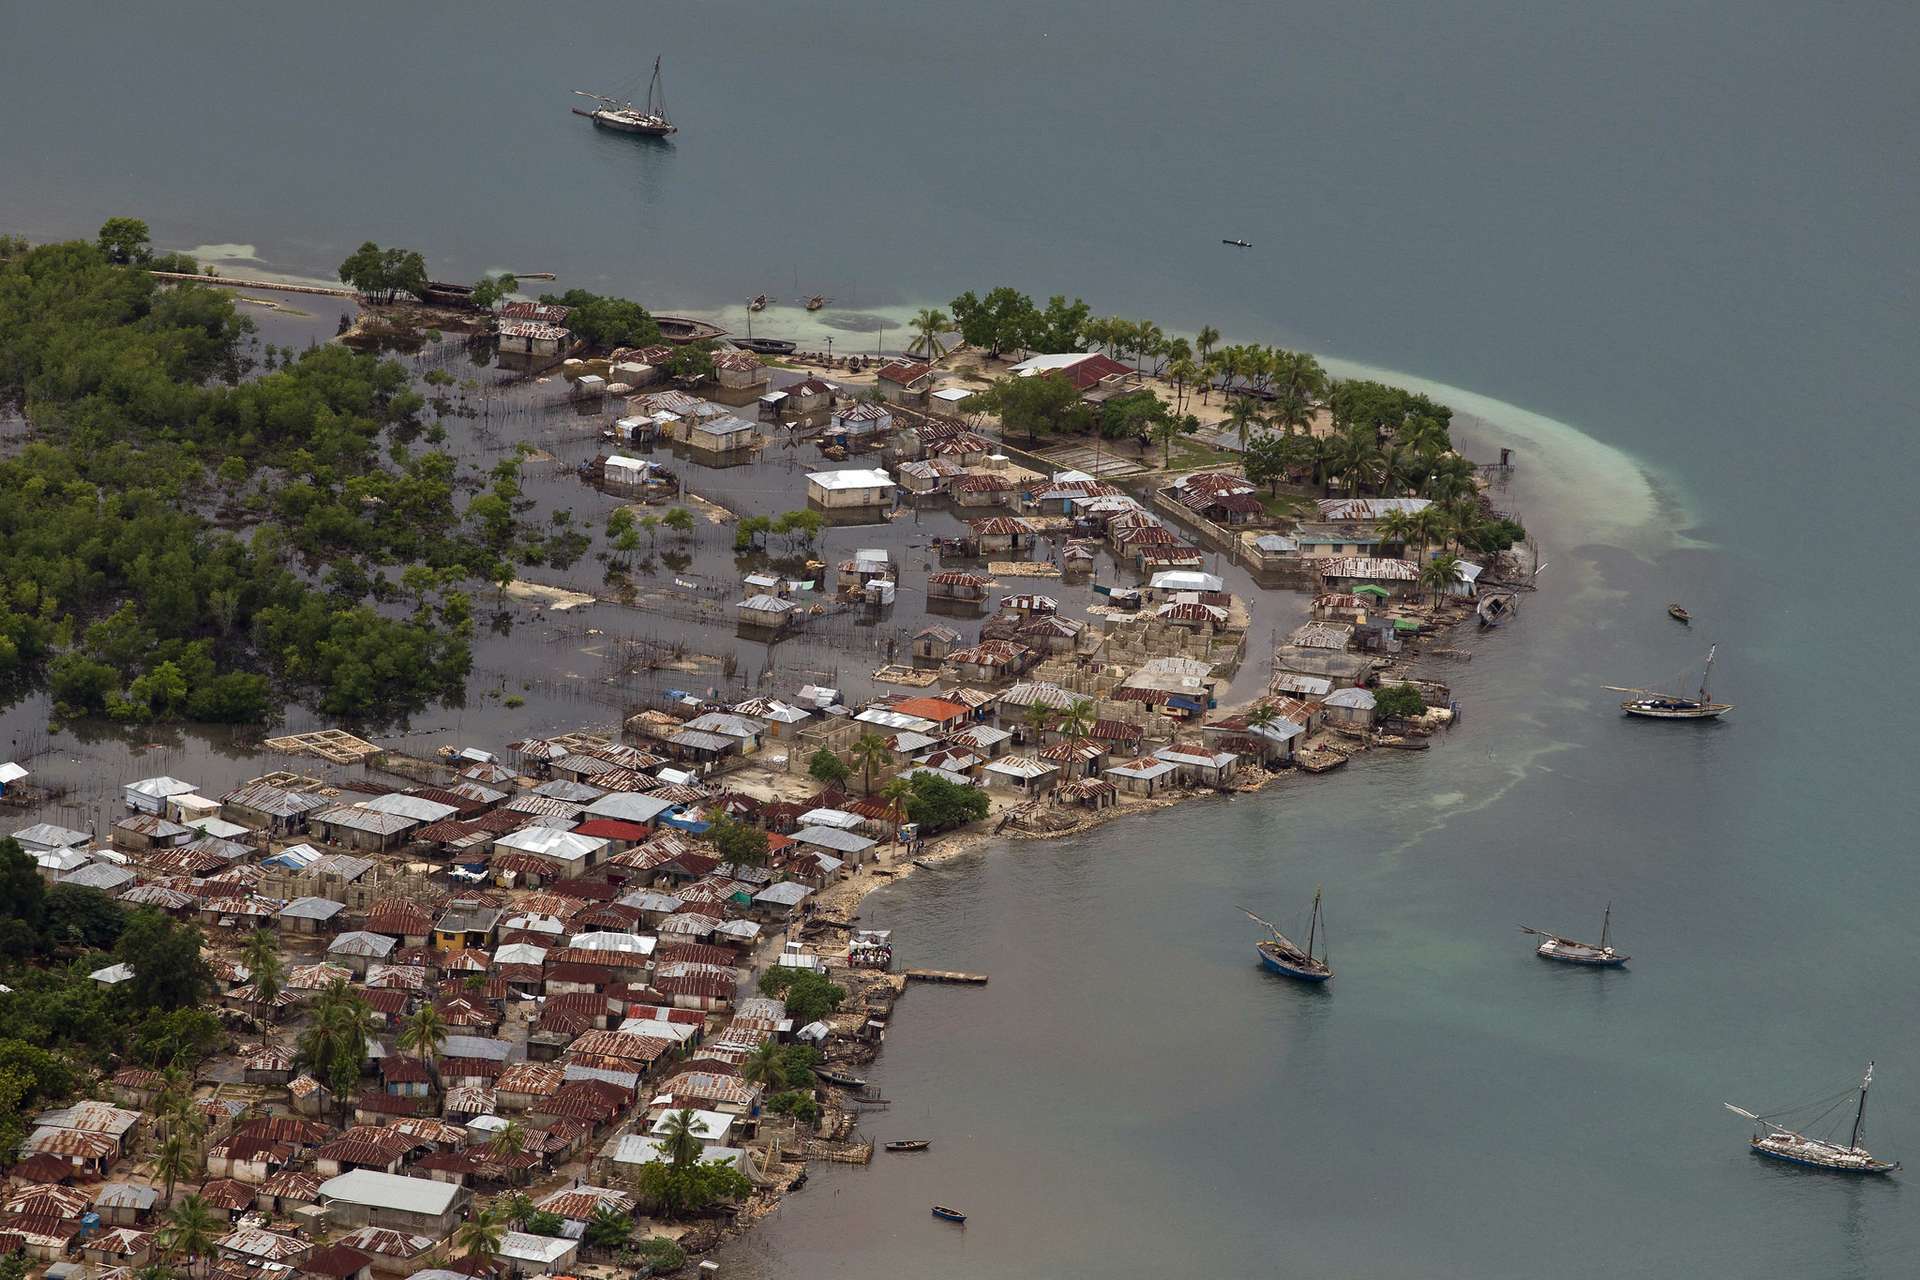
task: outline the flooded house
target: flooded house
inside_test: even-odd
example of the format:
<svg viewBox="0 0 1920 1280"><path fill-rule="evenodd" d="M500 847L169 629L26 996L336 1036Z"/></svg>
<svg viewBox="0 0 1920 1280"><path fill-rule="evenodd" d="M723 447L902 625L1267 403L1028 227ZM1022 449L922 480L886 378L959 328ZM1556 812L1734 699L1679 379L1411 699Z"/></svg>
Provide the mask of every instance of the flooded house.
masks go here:
<svg viewBox="0 0 1920 1280"><path fill-rule="evenodd" d="M819 378L808 378L784 388L786 399L782 405L782 412L789 418L805 418L824 413L831 408L835 392L833 385Z"/></svg>
<svg viewBox="0 0 1920 1280"><path fill-rule="evenodd" d="M710 456L707 460L710 465L725 465L749 460L760 439L754 424L736 416L728 416L693 422L688 429L686 443L692 448Z"/></svg>
<svg viewBox="0 0 1920 1280"><path fill-rule="evenodd" d="M1103 776L1114 784L1121 792L1135 797L1149 798L1179 785L1179 765L1174 762L1157 759L1151 756L1142 756L1125 760L1120 763L1108 766L1103 772Z"/></svg>
<svg viewBox="0 0 1920 1280"><path fill-rule="evenodd" d="M813 473L807 475L807 496L810 503L828 512L858 512L880 514L893 504L896 485L885 471L870 469L843 469Z"/></svg>
<svg viewBox="0 0 1920 1280"><path fill-rule="evenodd" d="M727 398L743 403L759 396L768 385L770 371L760 358L752 352L737 349L716 352L713 357L713 379L724 392L731 393Z"/></svg>
<svg viewBox="0 0 1920 1280"><path fill-rule="evenodd" d="M914 635L912 642L912 656L916 665L938 665L946 661L962 638L961 633L950 627L940 624L932 624L922 629Z"/></svg>
<svg viewBox="0 0 1920 1280"><path fill-rule="evenodd" d="M901 486L917 497L933 497L947 493L953 484L971 474L964 466L944 459L927 459L929 460L904 462L894 469Z"/></svg>
<svg viewBox="0 0 1920 1280"><path fill-rule="evenodd" d="M1384 541L1372 528L1349 524L1300 524L1292 535L1302 559L1322 559L1334 557L1369 557L1377 554Z"/></svg>
<svg viewBox="0 0 1920 1280"><path fill-rule="evenodd" d="M557 356L567 349L571 336L570 331L559 325L538 320L503 318L498 321L496 329L500 354L504 356L543 357Z"/></svg>
<svg viewBox="0 0 1920 1280"><path fill-rule="evenodd" d="M1031 551L1037 540L1038 528L1027 520L1010 516L993 516L966 520L973 539L982 555L1001 553L1018 555Z"/></svg>
<svg viewBox="0 0 1920 1280"><path fill-rule="evenodd" d="M747 630L766 633L777 633L785 630L792 622L799 607L793 601L767 593L757 593L737 602L734 607L737 626Z"/></svg>
<svg viewBox="0 0 1920 1280"><path fill-rule="evenodd" d="M992 471L970 473L953 480L948 487L956 505L965 508L1010 507L1016 504L1020 491L1020 484L1008 474Z"/></svg>
<svg viewBox="0 0 1920 1280"><path fill-rule="evenodd" d="M927 593L930 604L939 602L976 607L984 605L992 580L984 575L961 570L942 570L929 575L927 582Z"/></svg>
<svg viewBox="0 0 1920 1280"><path fill-rule="evenodd" d="M1345 556L1321 560L1316 569L1327 591L1351 593L1363 586L1375 586L1387 591L1397 598L1418 594L1420 571L1418 566L1410 560L1379 558L1363 556Z"/></svg>
<svg viewBox="0 0 1920 1280"><path fill-rule="evenodd" d="M946 661L963 680L985 683L993 683L1013 679L1033 665L1038 655L1028 646L1008 640L985 640L971 647L953 650Z"/></svg>
<svg viewBox="0 0 1920 1280"><path fill-rule="evenodd" d="M1365 733L1373 727L1376 710L1376 697L1371 691L1360 687L1347 687L1335 691L1327 696L1321 705L1328 725Z"/></svg>

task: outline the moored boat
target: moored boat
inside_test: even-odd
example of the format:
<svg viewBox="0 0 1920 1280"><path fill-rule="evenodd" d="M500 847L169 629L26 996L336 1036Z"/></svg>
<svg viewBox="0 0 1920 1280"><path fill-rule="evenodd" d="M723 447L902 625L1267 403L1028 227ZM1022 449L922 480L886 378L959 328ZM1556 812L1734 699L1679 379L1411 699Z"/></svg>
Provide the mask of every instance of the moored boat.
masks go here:
<svg viewBox="0 0 1920 1280"><path fill-rule="evenodd" d="M915 1152L929 1150L932 1140L922 1139L914 1140L897 1140L884 1143L884 1149L889 1152Z"/></svg>
<svg viewBox="0 0 1920 1280"><path fill-rule="evenodd" d="M1691 624L1691 613L1679 603L1668 603L1667 612L1670 617L1685 624Z"/></svg>
<svg viewBox="0 0 1920 1280"><path fill-rule="evenodd" d="M1727 1103L1726 1109L1755 1122L1756 1130L1748 1143L1754 1154L1787 1163L1839 1173L1883 1175L1900 1170L1900 1162L1880 1159L1860 1145L1866 1103L1875 1065L1870 1060L1858 1089L1856 1112L1847 1144L1816 1138L1777 1122L1774 1118ZM1828 1110L1815 1118L1814 1123L1840 1105L1852 1090L1848 1090L1792 1110L1809 1113L1818 1106Z"/></svg>
<svg viewBox="0 0 1920 1280"><path fill-rule="evenodd" d="M967 1219L967 1215L959 1210L946 1206L935 1204L931 1209L933 1216L949 1221L964 1224Z"/></svg>
<svg viewBox="0 0 1920 1280"><path fill-rule="evenodd" d="M666 137L678 132L677 127L668 116L661 80L661 59L657 56L645 109L635 107L633 102L578 90L573 93L601 104L591 109L573 108L575 113L587 117L597 126L618 132L654 137Z"/></svg>
<svg viewBox="0 0 1920 1280"><path fill-rule="evenodd" d="M1502 593L1490 593L1481 597L1476 607L1476 611L1480 626L1489 628L1500 626L1511 618L1516 611L1516 601L1514 595Z"/></svg>
<svg viewBox="0 0 1920 1280"><path fill-rule="evenodd" d="M1316 983L1327 981L1333 973L1327 961L1321 913L1322 891L1316 888L1310 920L1309 937L1305 949L1294 943L1272 924L1243 907L1243 913L1269 931L1270 937L1257 943L1256 950L1263 968L1279 975L1302 981ZM1316 940L1320 943L1321 955L1314 954Z"/></svg>
<svg viewBox="0 0 1920 1280"><path fill-rule="evenodd" d="M748 337L737 337L730 340L742 349L762 354L784 355L793 353L797 348L797 343L793 340L774 338Z"/></svg>
<svg viewBox="0 0 1920 1280"><path fill-rule="evenodd" d="M660 329L662 338L670 344L683 345L700 340L720 338L726 335L726 329L711 323L687 317L656 314L653 318Z"/></svg>
<svg viewBox="0 0 1920 1280"><path fill-rule="evenodd" d="M1252 242L1243 239L1231 238L1223 238L1222 243L1225 245L1237 247L1252 247Z"/></svg>
<svg viewBox="0 0 1920 1280"><path fill-rule="evenodd" d="M1603 916L1603 926L1598 944L1569 939L1527 926L1521 926L1521 932L1542 938L1535 953L1541 958L1567 964L1591 967L1616 968L1624 967L1631 957L1619 953L1609 944L1611 903L1609 903Z"/></svg>
<svg viewBox="0 0 1920 1280"><path fill-rule="evenodd" d="M1608 686L1608 690L1641 695L1621 703L1622 711L1631 716L1665 719L1713 719L1733 709L1733 704L1712 701L1708 691L1708 682L1717 645L1710 647L1697 696L1691 696L1635 688Z"/></svg>
<svg viewBox="0 0 1920 1280"><path fill-rule="evenodd" d="M811 296L805 300L804 305L807 311L817 311L823 308L829 303L830 299L823 295L816 295Z"/></svg>
<svg viewBox="0 0 1920 1280"><path fill-rule="evenodd" d="M861 1078L845 1072L822 1068L815 1068L815 1075L824 1082L845 1088L860 1090L868 1087L868 1082Z"/></svg>
<svg viewBox="0 0 1920 1280"><path fill-rule="evenodd" d="M764 310L769 304L770 300L767 294L762 293L757 295L748 302L748 311L757 312Z"/></svg>

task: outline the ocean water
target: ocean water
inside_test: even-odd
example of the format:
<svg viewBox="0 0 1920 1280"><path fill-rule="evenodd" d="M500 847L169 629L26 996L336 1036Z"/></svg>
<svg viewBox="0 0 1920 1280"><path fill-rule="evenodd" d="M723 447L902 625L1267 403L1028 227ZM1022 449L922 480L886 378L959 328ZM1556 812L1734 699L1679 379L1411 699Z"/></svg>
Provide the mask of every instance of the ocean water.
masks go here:
<svg viewBox="0 0 1920 1280"><path fill-rule="evenodd" d="M1901 5L1384 3L1372 6L979 3L959 10L835 0L812 5L586 6L14 6L1 14L9 120L0 144L0 229L84 235L110 214L141 213L166 247L223 246L227 267L325 276L362 238L421 245L439 276L513 267L733 320L752 293L779 297L755 331L892 347L913 308L1002 283L1085 296L1097 309L1313 348L1342 370L1378 369L1444 386L1476 453L1516 448L1513 502L1542 541L1547 566L1518 619L1446 667L1468 714L1439 748L1112 827L1081 841L992 847L876 895L866 916L901 931L903 961L991 971L987 989L913 989L873 1074L893 1101L874 1134L935 1138L927 1155L827 1170L724 1263L737 1274L792 1277L1257 1275L1518 1277L1571 1267L1622 1275L1911 1275L1920 1229L1902 1181L1844 1182L1757 1162L1722 1100L1767 1107L1837 1090L1879 1060L1870 1142L1890 1155L1920 1157L1920 1043L1911 952L1920 888L1908 811L1913 440L1920 172L1913 164L1920 15ZM1338 978L1318 993L1264 979L1239 904L1290 921L1325 884ZM569 92L643 80L658 51L682 134L666 146L601 135L567 113ZM1626 723L1601 685L1666 681L1720 643L1715 689L1739 708L1716 727ZM1517 924L1589 932L1610 899L1627 973L1558 972L1535 960ZM935 1199L974 1214L964 1231L929 1220ZM835 304L808 322L790 301L817 291ZM1690 631L1663 617L1669 598L1694 609Z"/></svg>

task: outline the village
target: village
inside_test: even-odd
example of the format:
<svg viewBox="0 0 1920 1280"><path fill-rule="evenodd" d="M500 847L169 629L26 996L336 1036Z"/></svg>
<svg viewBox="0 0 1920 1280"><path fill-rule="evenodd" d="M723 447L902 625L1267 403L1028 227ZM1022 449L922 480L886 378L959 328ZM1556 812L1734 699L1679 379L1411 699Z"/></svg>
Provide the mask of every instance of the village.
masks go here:
<svg viewBox="0 0 1920 1280"><path fill-rule="evenodd" d="M875 1160L861 1117L887 1101L865 1077L910 980L985 982L991 975L894 970L892 938L860 927L858 904L875 887L999 837L1063 836L1131 812L1298 779L1377 749L1423 749L1458 713L1446 684L1423 665L1458 624L1499 625L1527 584L1519 549L1474 563L1455 555L1427 497L1313 496L1254 483L1224 440L1225 394L1202 435L1149 449L1095 435L1024 448L976 408L997 377L1063 381L1088 409L1157 385L1153 377L1100 353L1034 357L991 370L975 351L869 361L712 347L710 369L677 374L674 343L593 357L569 339L563 306L508 303L496 338L563 412L532 442L562 475L651 532L675 509L686 550L657 585L519 581L517 597L550 625L581 605L617 633L622 615L671 620L679 661L661 661L659 641L613 651L618 717L504 742L443 741L433 750L381 745L336 728L268 739L283 767L243 776L128 778L97 820L42 785L31 762L0 765L0 813L46 889L72 885L197 930L226 1044L195 1061L125 1065L30 1120L0 1207L0 1255L20 1249L53 1278L131 1275L169 1258L225 1280L352 1279L672 1271L804 1184L809 1160ZM87 971L102 989L137 979L119 960ZM584 628L559 631L580 652L605 646Z"/></svg>

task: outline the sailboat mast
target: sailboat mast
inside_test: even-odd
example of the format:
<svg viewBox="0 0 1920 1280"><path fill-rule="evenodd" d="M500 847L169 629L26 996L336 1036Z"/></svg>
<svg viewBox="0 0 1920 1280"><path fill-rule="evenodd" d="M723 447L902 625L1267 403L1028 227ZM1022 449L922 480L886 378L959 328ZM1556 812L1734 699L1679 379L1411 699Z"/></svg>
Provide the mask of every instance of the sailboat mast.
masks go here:
<svg viewBox="0 0 1920 1280"><path fill-rule="evenodd" d="M1718 644L1710 646L1701 682L1699 699L1703 703L1710 701L1708 687L1711 667Z"/></svg>
<svg viewBox="0 0 1920 1280"><path fill-rule="evenodd" d="M1869 1061L1860 1089L1856 1116L1849 1145L1851 1150L1858 1150L1868 1092L1871 1083L1874 1063Z"/></svg>
<svg viewBox="0 0 1920 1280"><path fill-rule="evenodd" d="M1600 939L1600 946L1602 950L1607 949L1609 937L1611 904L1609 900L1603 918L1603 927Z"/></svg>
<svg viewBox="0 0 1920 1280"><path fill-rule="evenodd" d="M1313 959L1315 939L1317 935L1321 901L1321 889L1317 887L1310 920L1309 942L1306 953L1309 960Z"/></svg>

